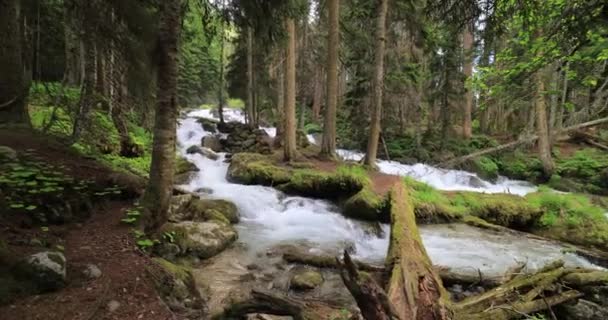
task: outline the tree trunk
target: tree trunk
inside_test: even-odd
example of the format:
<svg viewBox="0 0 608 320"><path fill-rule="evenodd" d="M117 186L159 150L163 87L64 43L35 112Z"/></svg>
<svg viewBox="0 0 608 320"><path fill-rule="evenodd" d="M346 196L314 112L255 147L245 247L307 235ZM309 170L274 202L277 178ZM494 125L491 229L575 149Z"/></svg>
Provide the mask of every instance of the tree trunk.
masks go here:
<svg viewBox="0 0 608 320"><path fill-rule="evenodd" d="M284 155L284 161L291 161L295 159L297 151L296 148L296 68L296 36L295 23L292 17L286 18L286 26L288 39L286 48L285 71L285 90L284 113L285 120L284 123L284 137L283 141Z"/></svg>
<svg viewBox="0 0 608 320"><path fill-rule="evenodd" d="M22 52L22 44L20 22L20 1L16 0L0 0L0 38L0 125L7 124L29 125L29 117L26 105L26 100L29 88L25 88L24 70Z"/></svg>
<svg viewBox="0 0 608 320"><path fill-rule="evenodd" d="M279 53L278 63L277 68L277 86L276 90L277 98L276 96L277 104L277 117L275 125L277 129L275 137L275 147L279 147L282 143L282 139L284 135L284 126L285 122L284 117L284 111L285 89L285 84L284 67L285 63L283 60L282 54Z"/></svg>
<svg viewBox="0 0 608 320"><path fill-rule="evenodd" d="M463 38L464 60L463 72L466 78L466 80L470 80L472 76L473 62L473 56L472 52L473 44L473 36L470 24L465 27ZM472 122L473 100L473 90L465 85L465 101L463 113L463 138L468 139L472 137Z"/></svg>
<svg viewBox="0 0 608 320"><path fill-rule="evenodd" d="M323 96L323 92L322 69L320 66L315 67L314 86L313 91L312 114L312 118L313 122L317 123L319 121Z"/></svg>
<svg viewBox="0 0 608 320"><path fill-rule="evenodd" d="M64 0L64 31L65 53L65 58L64 77L68 85L75 86L80 85L80 57L79 36L76 30L78 30L77 25L77 18L76 4L74 0Z"/></svg>
<svg viewBox="0 0 608 320"><path fill-rule="evenodd" d="M256 128L255 124L254 105L254 90L253 83L254 79L253 70L253 30L250 26L247 29L247 115L248 123L251 128Z"/></svg>
<svg viewBox="0 0 608 320"><path fill-rule="evenodd" d="M545 96L545 81L544 76L545 70L538 70L536 77L537 87L535 101L536 125L536 129L538 137L538 153L543 167L543 171L546 178L550 178L554 171L554 166L551 153L551 139L549 135L548 121L547 116Z"/></svg>
<svg viewBox="0 0 608 320"><path fill-rule="evenodd" d="M176 135L177 99L178 44L180 35L181 19L181 0L169 0L161 2L160 12L161 16L159 31L159 54L157 78L157 100L152 157L150 172L150 178L142 202L144 206L146 218L145 225L147 231L154 231L166 221L173 185Z"/></svg>
<svg viewBox="0 0 608 320"><path fill-rule="evenodd" d="M339 0L329 0L328 4L329 14L329 28L327 46L328 50L327 61L327 102L325 110L323 136L321 151L321 156L332 159L336 157L336 120L338 93L338 71L339 37Z"/></svg>
<svg viewBox="0 0 608 320"><path fill-rule="evenodd" d="M367 275L358 273L355 265L346 254L341 274L346 286L353 295L365 319L372 320L396 319L407 320L447 320L452 318L452 313L448 307L449 303L449 297L425 250L416 224L413 204L403 184L397 183L391 193L390 213L391 219L391 231L389 247L386 263L388 279L385 291L372 279Z"/></svg>
<svg viewBox="0 0 608 320"><path fill-rule="evenodd" d="M384 62L386 39L386 18L388 7L388 0L380 0L377 13L376 26L376 33L375 37L376 43L374 63L375 63L374 71L372 99L372 113L370 127L369 137L365 159L365 164L371 166L375 166L381 126L383 89L384 81Z"/></svg>
<svg viewBox="0 0 608 320"><path fill-rule="evenodd" d="M85 51L84 64L83 84L81 90L81 94L78 111L76 114L71 140L72 144L76 142L80 139L83 129L87 129L89 125L90 113L95 99L94 95L95 85L96 61L95 40L93 27L85 22L85 30L83 37L82 45ZM90 12L93 8L92 1L89 1L84 4L86 12Z"/></svg>
<svg viewBox="0 0 608 320"><path fill-rule="evenodd" d="M224 87L224 62L225 40L225 28L224 21L221 21L220 32L220 70L219 75L218 98L218 111L220 123L224 123L223 111L224 99L223 93ZM222 9L226 8L225 7L225 1L223 0L221 2Z"/></svg>

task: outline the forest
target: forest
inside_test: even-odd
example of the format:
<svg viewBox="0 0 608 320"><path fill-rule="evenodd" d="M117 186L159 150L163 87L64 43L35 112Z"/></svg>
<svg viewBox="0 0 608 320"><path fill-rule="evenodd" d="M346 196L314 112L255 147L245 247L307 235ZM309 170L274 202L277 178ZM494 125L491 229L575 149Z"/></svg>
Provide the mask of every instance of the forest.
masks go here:
<svg viewBox="0 0 608 320"><path fill-rule="evenodd" d="M420 320L608 320L608 2L597 0L0 0L0 320L77 319Z"/></svg>

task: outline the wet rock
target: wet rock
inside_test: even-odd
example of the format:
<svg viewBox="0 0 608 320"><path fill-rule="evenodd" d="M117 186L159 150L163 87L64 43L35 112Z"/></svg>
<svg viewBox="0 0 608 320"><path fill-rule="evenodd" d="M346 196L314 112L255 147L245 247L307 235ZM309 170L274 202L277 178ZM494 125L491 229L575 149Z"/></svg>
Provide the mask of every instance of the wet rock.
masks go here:
<svg viewBox="0 0 608 320"><path fill-rule="evenodd" d="M182 184L186 184L190 182L190 181L194 175L194 173L192 172L188 172L176 175L175 175L174 179L174 183L178 185Z"/></svg>
<svg viewBox="0 0 608 320"><path fill-rule="evenodd" d="M201 148L201 147L195 145L191 145L186 151L187 155L188 154L202 153Z"/></svg>
<svg viewBox="0 0 608 320"><path fill-rule="evenodd" d="M196 121L199 122L205 131L214 133L217 132L217 122L216 122L213 120L205 118L201 118Z"/></svg>
<svg viewBox="0 0 608 320"><path fill-rule="evenodd" d="M114 300L110 300L112 301L109 301L106 307L108 311L108 312L112 313L116 311L121 305L118 301Z"/></svg>
<svg viewBox="0 0 608 320"><path fill-rule="evenodd" d="M16 265L15 270L18 277L29 281L41 292L53 291L64 287L66 283L66 261L65 257L61 252L51 251L43 251L27 257Z"/></svg>
<svg viewBox="0 0 608 320"><path fill-rule="evenodd" d="M214 221L200 222L184 221L177 223L167 223L161 227L161 233L167 232L175 235L173 241L180 249L180 255L185 256L191 255L203 259L209 258L219 253L227 247L237 239L237 232L229 225Z"/></svg>
<svg viewBox="0 0 608 320"><path fill-rule="evenodd" d="M219 155L211 149L203 147L202 149L201 147L201 154L206 157L214 161L219 159Z"/></svg>
<svg viewBox="0 0 608 320"><path fill-rule="evenodd" d="M177 157L175 167L175 174L178 175L185 173L191 172L195 172L199 171L199 168L194 164L190 162L186 159L182 157Z"/></svg>
<svg viewBox="0 0 608 320"><path fill-rule="evenodd" d="M202 187L197 189L193 192L197 193L201 193L210 195L214 193L213 189L204 187Z"/></svg>
<svg viewBox="0 0 608 320"><path fill-rule="evenodd" d="M558 314L560 315L560 319L565 320L585 320L604 319L608 319L608 308L587 300L579 299L576 303L568 304L563 305L558 308Z"/></svg>
<svg viewBox="0 0 608 320"><path fill-rule="evenodd" d="M265 314L261 314L257 313L258 314L248 314L246 317L247 320L293 320L293 317L289 316L281 316Z"/></svg>
<svg viewBox="0 0 608 320"><path fill-rule="evenodd" d="M310 290L315 288L323 282L323 278L320 272L312 270L304 270L297 272L294 276L291 281L291 289L298 290Z"/></svg>
<svg viewBox="0 0 608 320"><path fill-rule="evenodd" d="M96 265L92 264L88 264L83 271L83 275L89 279L96 279L102 276L102 271Z"/></svg>
<svg viewBox="0 0 608 320"><path fill-rule="evenodd" d="M214 136L204 136L201 141L201 145L204 147L209 149L215 152L221 152L222 150L222 145L219 140L218 137Z"/></svg>
<svg viewBox="0 0 608 320"><path fill-rule="evenodd" d="M5 146L0 146L0 161L16 161L17 159L17 152L13 149L9 147Z"/></svg>

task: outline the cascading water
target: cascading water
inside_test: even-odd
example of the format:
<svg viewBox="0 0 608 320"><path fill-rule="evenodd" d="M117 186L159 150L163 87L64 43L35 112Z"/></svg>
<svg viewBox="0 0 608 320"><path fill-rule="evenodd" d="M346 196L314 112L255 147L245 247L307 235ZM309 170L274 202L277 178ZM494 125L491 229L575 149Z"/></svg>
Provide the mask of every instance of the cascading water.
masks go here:
<svg viewBox="0 0 608 320"><path fill-rule="evenodd" d="M213 193L207 197L226 199L236 203L241 215L241 222L237 225L240 241L246 244L250 253L256 254L279 244L298 243L315 250L336 253L346 247L353 248L357 257L366 261L381 262L387 253L389 227L385 225L370 224L345 218L334 205L326 201L286 195L270 187L241 185L228 182L226 178L228 164L224 162L224 153L215 162L199 154L186 154L185 150L192 145L199 145L202 137L213 133L204 131L201 125L196 121L198 117L217 119L209 110L198 110L189 113L179 124L177 132L180 153L196 165L200 170L185 188L194 192L202 188L212 189ZM526 261L529 268L534 269L558 258L564 259L568 265L591 267L589 262L571 253L563 253L561 247L551 242L527 239L508 234L498 234L460 224L421 226L421 232L425 246L434 263L456 269L480 270L485 273L499 274L517 262ZM464 171L444 170L420 164L409 166L381 160L378 164L383 172L410 176L444 190L468 190L482 192L506 192L524 194L533 191L534 187L528 184L503 178L496 183L485 182L472 174ZM224 115L226 121L245 121L239 110L226 109ZM362 154L341 149L340 154L347 158L356 160ZM263 128L271 136L277 131L273 128ZM472 176L476 178L475 184L471 185Z"/></svg>

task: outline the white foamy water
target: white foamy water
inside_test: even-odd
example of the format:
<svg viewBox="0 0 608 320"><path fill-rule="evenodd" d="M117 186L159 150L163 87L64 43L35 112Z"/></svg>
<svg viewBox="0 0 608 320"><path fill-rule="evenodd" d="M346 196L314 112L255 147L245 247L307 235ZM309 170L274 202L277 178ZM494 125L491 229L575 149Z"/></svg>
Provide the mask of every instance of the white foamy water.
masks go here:
<svg viewBox="0 0 608 320"><path fill-rule="evenodd" d="M180 120L177 132L179 152L200 169L186 187L191 192L203 187L212 189L214 193L208 197L230 200L236 204L241 214L241 222L237 225L240 241L246 244L252 253L261 252L278 244L295 243L304 243L309 247L325 251L336 252L346 247L354 249L357 257L366 261L380 262L384 259L388 246L389 225L375 225L345 218L334 205L327 201L300 197L288 196L270 187L241 185L228 182L226 178L228 164L224 162L224 153L217 162L196 154L186 154L185 150L192 145L199 145L202 137L208 134L196 120L196 116L215 118L209 110L198 110L190 113L186 119ZM529 267L535 268L557 258L563 258L571 266L592 266L586 260L572 254L563 254L561 246L545 241L532 240L513 235L497 234L467 226L457 225L444 225L422 226L421 231L424 243L431 258L435 264L461 269L478 269L486 273L501 273L519 261L527 261ZM227 119L243 120L241 114L231 111L225 115ZM469 190L499 190L490 186L466 189ZM451 187L449 179L438 179L447 188ZM454 183L459 183L458 177L466 172L454 173ZM425 174L418 179L425 179ZM461 181L457 186L464 186Z"/></svg>

